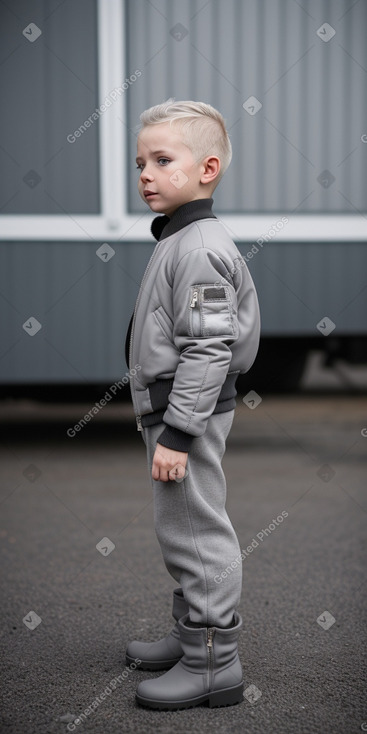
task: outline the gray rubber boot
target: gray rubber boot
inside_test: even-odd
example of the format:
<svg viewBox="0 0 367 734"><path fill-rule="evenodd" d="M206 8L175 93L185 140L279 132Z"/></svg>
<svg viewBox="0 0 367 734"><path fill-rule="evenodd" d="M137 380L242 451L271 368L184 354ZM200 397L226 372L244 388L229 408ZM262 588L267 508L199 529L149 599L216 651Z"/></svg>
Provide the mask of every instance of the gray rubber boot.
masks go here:
<svg viewBox="0 0 367 734"><path fill-rule="evenodd" d="M189 708L207 702L209 707L226 706L238 703L243 700L243 687L242 668L239 660L237 644L239 632L242 626L242 620L239 614L235 613L235 627L224 629L215 627L194 629L185 625L190 616L188 615L179 620L180 639L184 654L180 661L170 670L158 678L143 681L138 687L136 697L137 703L151 708L172 710Z"/></svg>
<svg viewBox="0 0 367 734"><path fill-rule="evenodd" d="M170 632L166 637L154 642L147 642L133 641L128 644L126 652L126 661L128 665L135 661L138 657L142 662L136 667L146 670L161 670L170 668L176 664L183 655L177 621L189 612L189 607L183 596L181 588L173 590L173 600L172 615L176 623Z"/></svg>

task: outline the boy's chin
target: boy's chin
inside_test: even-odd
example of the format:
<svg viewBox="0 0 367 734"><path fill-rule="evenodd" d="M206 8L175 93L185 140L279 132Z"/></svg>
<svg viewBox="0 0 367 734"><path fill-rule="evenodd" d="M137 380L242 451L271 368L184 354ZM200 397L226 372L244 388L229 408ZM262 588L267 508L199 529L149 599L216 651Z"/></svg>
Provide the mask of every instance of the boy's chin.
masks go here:
<svg viewBox="0 0 367 734"><path fill-rule="evenodd" d="M148 203L148 205L152 212L156 213L157 214L167 214L166 209L170 211L172 207L164 207L164 205L160 204L157 202L150 202L152 203Z"/></svg>
<svg viewBox="0 0 367 734"><path fill-rule="evenodd" d="M176 209L181 205L180 202L174 203L166 203L166 204L161 201L157 201L155 200L151 201L147 201L144 199L145 202L149 207L152 212L158 214L163 214L167 216L171 216Z"/></svg>
<svg viewBox="0 0 367 734"><path fill-rule="evenodd" d="M163 210L162 206L157 206L159 205L153 206L155 205L149 205L149 209L150 208L152 212L159 214L164 214L167 212L163 211Z"/></svg>

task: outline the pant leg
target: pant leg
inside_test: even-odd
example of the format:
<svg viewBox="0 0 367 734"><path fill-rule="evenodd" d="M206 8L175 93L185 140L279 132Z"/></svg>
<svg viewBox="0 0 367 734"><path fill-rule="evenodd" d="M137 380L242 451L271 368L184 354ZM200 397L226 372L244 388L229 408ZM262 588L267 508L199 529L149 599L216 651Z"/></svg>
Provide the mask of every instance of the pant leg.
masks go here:
<svg viewBox="0 0 367 734"><path fill-rule="evenodd" d="M225 443L234 418L234 410L210 416L205 434L193 440L188 457L186 478L178 483L174 480L163 482L151 479L154 495L154 510L155 528L165 564L170 574L180 585L190 609L190 619L206 626L226 626L231 623L233 614L241 596L242 568L241 558L236 562L241 552L236 534L225 509L226 493L226 482L221 463L225 450ZM143 437L147 447L148 469L151 478L152 463L158 437L165 426L161 424L143 429ZM223 579L219 574L234 563Z"/></svg>

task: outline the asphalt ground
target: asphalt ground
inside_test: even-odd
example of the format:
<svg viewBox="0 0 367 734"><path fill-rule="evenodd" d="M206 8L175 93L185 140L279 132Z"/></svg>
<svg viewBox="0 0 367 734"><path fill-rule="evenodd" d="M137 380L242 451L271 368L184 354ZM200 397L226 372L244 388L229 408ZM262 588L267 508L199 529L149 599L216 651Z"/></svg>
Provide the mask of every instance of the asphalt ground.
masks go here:
<svg viewBox="0 0 367 734"><path fill-rule="evenodd" d="M165 570L153 527L152 496L142 437L136 432L130 405L108 405L72 438L65 433L92 407L88 405L37 405L30 402L2 406L0 526L1 570L1 732L21 734L65 734L78 716L88 711L73 731L92 734L219 732L235 734L356 734L367 729L367 705L365 701L365 582L367 402L364 396L306 395L301 397L265 396L255 410L247 407L240 396L223 463L228 485L227 507L243 550L252 547L243 560L243 590L240 609L244 624L239 646L247 693L241 705L211 710L204 706L177 712L150 711L135 704L137 682L160 674L127 670L124 655L128 639L158 639L170 629L171 592L176 585ZM112 691L108 684L121 674L121 678ZM283 522L272 523L283 512ZM102 553L95 547L101 540Z"/></svg>

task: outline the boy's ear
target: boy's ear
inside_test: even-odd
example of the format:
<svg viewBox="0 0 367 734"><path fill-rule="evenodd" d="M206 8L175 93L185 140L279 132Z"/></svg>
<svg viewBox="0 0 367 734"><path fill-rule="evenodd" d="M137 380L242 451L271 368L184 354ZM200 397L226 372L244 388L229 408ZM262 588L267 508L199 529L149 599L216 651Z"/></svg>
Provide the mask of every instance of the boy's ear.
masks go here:
<svg viewBox="0 0 367 734"><path fill-rule="evenodd" d="M220 159L216 156L208 156L201 162L202 172L200 182L204 184L212 183L217 177L219 173L221 164L220 163Z"/></svg>

